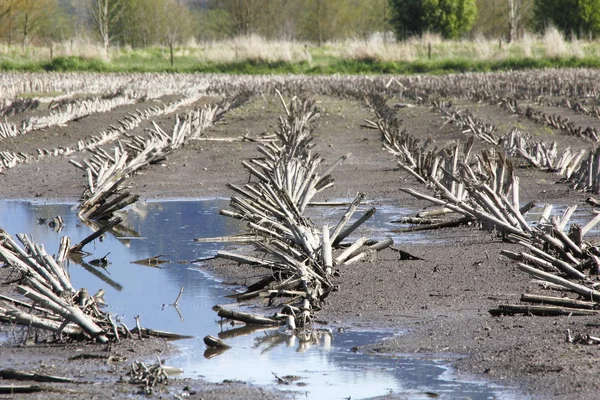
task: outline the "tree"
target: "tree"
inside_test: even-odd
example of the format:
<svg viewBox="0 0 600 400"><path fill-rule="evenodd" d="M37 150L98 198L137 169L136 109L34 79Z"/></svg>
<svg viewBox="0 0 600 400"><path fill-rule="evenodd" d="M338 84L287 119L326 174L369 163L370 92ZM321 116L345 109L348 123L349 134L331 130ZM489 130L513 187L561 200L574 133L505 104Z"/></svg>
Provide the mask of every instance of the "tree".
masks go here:
<svg viewBox="0 0 600 400"><path fill-rule="evenodd" d="M207 8L199 8L198 37L205 40L225 37L249 35L255 34L267 39L282 40L306 40L321 44L327 41L354 38L367 39L375 33L384 33L389 30L389 0L208 0Z"/></svg>
<svg viewBox="0 0 600 400"><path fill-rule="evenodd" d="M455 38L459 37L470 30L477 14L476 0L390 0L391 14L391 25L395 32L398 39L401 39L416 35L420 35L427 31L440 33L444 38Z"/></svg>
<svg viewBox="0 0 600 400"><path fill-rule="evenodd" d="M16 5L22 0L0 0L0 19L5 17L11 13Z"/></svg>
<svg viewBox="0 0 600 400"><path fill-rule="evenodd" d="M62 42L73 37L76 30L76 19L74 15L70 14L54 0L51 0L46 6L47 17L41 19L35 32L36 40L41 41L47 45L58 42Z"/></svg>
<svg viewBox="0 0 600 400"><path fill-rule="evenodd" d="M221 40L233 35L229 15L225 10L216 7L199 11L197 15L196 28L196 35L199 40L204 41Z"/></svg>
<svg viewBox="0 0 600 400"><path fill-rule="evenodd" d="M264 37L270 39L278 40L283 39L288 39L293 40L297 34L298 30L298 23L299 17L304 9L304 0L261 0L260 4L261 12L256 21L256 27L255 32Z"/></svg>
<svg viewBox="0 0 600 400"><path fill-rule="evenodd" d="M22 46L25 47L30 41L32 37L37 35L40 37L44 36L39 33L55 33L60 27L55 25L55 29L48 28L52 23L56 24L61 15L61 8L56 0L21 0L13 4L10 15L13 19L12 23L21 36ZM45 32L40 32L42 26L46 28Z"/></svg>
<svg viewBox="0 0 600 400"><path fill-rule="evenodd" d="M220 0L216 3L229 14L232 29L234 36L247 36L253 33L257 30L257 21L259 20L263 7L263 0Z"/></svg>
<svg viewBox="0 0 600 400"><path fill-rule="evenodd" d="M0 0L0 31L3 37L8 37L8 44L11 46L14 32L14 17L15 9L20 0Z"/></svg>
<svg viewBox="0 0 600 400"><path fill-rule="evenodd" d="M92 5L92 11L94 18L96 29L101 38L105 50L106 56L108 56L111 42L113 38L113 32L121 11L121 5L119 0L93 0Z"/></svg>
<svg viewBox="0 0 600 400"><path fill-rule="evenodd" d="M92 33L95 29L96 24L93 13L94 3L98 0L58 0L63 13L68 16L73 29L73 33L79 36L87 35L88 33Z"/></svg>
<svg viewBox="0 0 600 400"><path fill-rule="evenodd" d="M162 18L158 14L163 12L163 7L156 3L163 3L149 0L120 0L121 2L117 23L115 26L115 35L122 44L129 45L135 48L145 47L160 42Z"/></svg>
<svg viewBox="0 0 600 400"><path fill-rule="evenodd" d="M357 7L358 11L357 20L355 25L358 36L366 39L374 33L380 33L385 40L390 29L389 22L389 0L372 0L367 2L362 1L358 1Z"/></svg>
<svg viewBox="0 0 600 400"><path fill-rule="evenodd" d="M303 13L300 16L300 37L307 40L315 42L320 46L323 42L350 37L355 33L355 24L357 20L358 9L352 0L305 0Z"/></svg>
<svg viewBox="0 0 600 400"><path fill-rule="evenodd" d="M165 41L170 45L182 42L192 36L192 29L193 19L189 9L182 3L177 0L165 0L157 2L164 10L158 14L164 18L162 18L161 41ZM157 9L159 8L157 4Z"/></svg>
<svg viewBox="0 0 600 400"><path fill-rule="evenodd" d="M182 0L119 0L117 4L114 22L109 34L124 45L128 45L134 48L146 47L157 44L167 44L171 46L191 36L192 16L188 8Z"/></svg>
<svg viewBox="0 0 600 400"><path fill-rule="evenodd" d="M578 38L587 35L594 37L600 35L600 0L557 0L551 1L535 0L534 7L534 18L535 26L538 31L543 32L549 25L553 25L566 35L575 34Z"/></svg>
<svg viewBox="0 0 600 400"><path fill-rule="evenodd" d="M472 29L472 32L477 35L481 35L495 38L508 36L508 26L506 17L507 13L507 0L477 0L477 5L478 13Z"/></svg>
<svg viewBox="0 0 600 400"><path fill-rule="evenodd" d="M174 52L173 47L176 43L180 43L187 38L191 37L191 32L192 20L189 9L183 4L175 0L165 0L158 6L162 6L163 11L159 13L162 17L161 41L166 41L169 47L170 55L170 60L171 66L174 66ZM169 18L170 15L177 16L177 18Z"/></svg>
<svg viewBox="0 0 600 400"><path fill-rule="evenodd" d="M508 4L508 42L512 42L517 36L517 29L520 23L521 12L523 5L523 0L507 0Z"/></svg>
<svg viewBox="0 0 600 400"><path fill-rule="evenodd" d="M477 0L477 6L478 12L476 20L473 27L473 31L479 34L490 37L499 37L506 38L507 42L511 42L519 37L526 27L530 25L533 9L533 0Z"/></svg>

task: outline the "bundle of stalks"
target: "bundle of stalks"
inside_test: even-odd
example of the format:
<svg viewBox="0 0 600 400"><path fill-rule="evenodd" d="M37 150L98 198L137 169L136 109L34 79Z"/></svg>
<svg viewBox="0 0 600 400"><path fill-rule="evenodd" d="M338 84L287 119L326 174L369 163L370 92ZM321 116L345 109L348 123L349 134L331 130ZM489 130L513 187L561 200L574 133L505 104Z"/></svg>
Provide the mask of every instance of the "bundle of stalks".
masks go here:
<svg viewBox="0 0 600 400"><path fill-rule="evenodd" d="M353 201L337 225L331 231L328 225L319 230L304 213L309 202L316 194L333 185L333 179L330 174L348 155L341 157L321 174L316 171L324 160L311 151L314 146L310 123L318 114L313 101L294 98L289 105L281 98L286 115L280 118L276 134L279 143L267 143L258 147L259 152L265 156L242 163L254 181L241 187L228 185L236 193L231 199L230 205L233 210L222 210L221 214L246 221L249 227L257 237L253 243L260 252L260 257L249 256L220 251L217 256L269 270L269 277L251 286L248 291L237 296L239 300L262 296L291 296L300 304L292 305L289 301L281 313L272 318L257 317L242 313L236 313L222 307L216 308L220 316L257 324L286 324L291 329L308 325L314 318L314 312L321 309L322 302L334 288L332 280L334 268L355 262L374 252L392 244L391 240L368 243L365 238L361 238L334 259L333 252L346 238L375 213L375 208L367 210L356 222L346 226L366 196L362 193Z"/></svg>
<svg viewBox="0 0 600 400"><path fill-rule="evenodd" d="M433 100L432 103L434 108L447 117L447 121L457 123L461 128L466 127L463 133L471 132L485 142L495 146L503 144L505 154L510 157L521 157L537 168L551 172L557 173L569 181L573 172L579 168L586 151L573 152L569 147L559 154L556 142L548 143L540 141L534 142L530 135L522 133L519 129L513 128L505 135L499 138L493 133L497 130L494 125L485 123L473 115L469 110L459 111L454 111L450 103L445 103ZM515 100L509 101L503 99L504 107L517 113L522 112ZM554 121L553 117L549 117L530 110L525 112L525 114L545 116L535 119L539 122L549 118L549 121ZM565 124L561 129L571 131L575 129L571 124ZM559 128L559 122L549 124ZM576 135L581 136L578 132Z"/></svg>
<svg viewBox="0 0 600 400"><path fill-rule="evenodd" d="M79 100L69 103L64 107L51 111L49 115L37 117L33 117L22 121L20 125L14 124L7 122L0 123L0 138L13 137L25 134L32 131L58 125L64 125L68 122L74 120L96 113L105 112L109 111L119 106L136 103L139 99L126 96L119 95L114 97L86 99Z"/></svg>
<svg viewBox="0 0 600 400"><path fill-rule="evenodd" d="M600 152L597 146L588 155L586 160L582 161L576 171L570 176L566 178L572 182L572 188L580 191L589 192L596 194L600 194Z"/></svg>
<svg viewBox="0 0 600 400"><path fill-rule="evenodd" d="M484 139L487 143L495 144L503 144L506 157L521 157L537 168L559 174L564 181L572 182L572 188L577 190L598 193L600 189L600 185L598 176L597 159L595 152L588 155L587 160L583 160L587 152L585 149L575 152L568 148L559 153L556 143L536 142L528 135L513 127L506 135L504 135L496 142ZM411 137L401 128L401 121L397 120L392 110L385 104L385 100L380 99L376 101L366 101L372 107L381 107L384 111L374 109L375 114L380 118L377 122L367 121L366 127L379 129L382 134L385 148L403 160L399 162L401 167L423 183L427 183L428 177L431 171L415 168L416 163L412 160L422 160L424 151L413 144L419 142L415 139L406 139ZM477 118L469 117L468 122L470 132L482 132L496 130L493 126L484 123ZM451 113L445 109L451 108L449 104L433 101L434 106L449 115L457 115L461 112Z"/></svg>
<svg viewBox="0 0 600 400"><path fill-rule="evenodd" d="M412 173L419 181L434 189L435 196L426 195L413 189L400 189L416 197L441 206L463 216L456 221L457 225L466 221L480 220L485 229L495 229L504 234L527 235L532 229L526 222L523 214L529 210L531 206L521 207L519 197L519 179L514 175L512 165L501 152L492 149L483 151L472 160L473 139L471 138L460 155L459 144L451 145L436 155L431 163L431 168L418 174ZM413 149L413 155L402 158L407 159L418 157L421 153ZM384 139L398 135L386 133ZM433 224L429 229L435 228L441 225ZM380 129L387 125L379 122ZM401 165L406 162L399 156Z"/></svg>
<svg viewBox="0 0 600 400"><path fill-rule="evenodd" d="M421 141L415 138L402 128L402 121L397 119L395 110L388 107L384 98L378 94L371 94L365 97L365 102L378 118L377 122L366 120L365 127L379 130L385 149L396 157L399 166L422 183L427 183L428 176L432 175L436 176L445 167L455 172L456 164L456 156L450 157L449 165L443 162L440 169L440 160L448 160L444 155L448 153L447 149L438 150L432 147L433 140L427 140L421 145ZM466 153L470 153L471 142Z"/></svg>
<svg viewBox="0 0 600 400"><path fill-rule="evenodd" d="M130 194L126 189L126 182L129 176L145 166L164 160L169 153L178 148L188 141L200 137L208 127L221 118L230 107L232 103L226 101L216 105L208 105L200 109L187 113L184 117L177 116L172 133L168 134L153 122L153 129L149 129L149 137L133 136L126 140L120 140L114 148L112 155L99 147L93 147L88 150L94 155L89 159L85 160L80 163L71 161L73 165L85 170L88 178L88 188L84 195L84 199L79 207L78 216L85 220L106 220L111 218L115 212L137 201L138 196Z"/></svg>
<svg viewBox="0 0 600 400"><path fill-rule="evenodd" d="M146 95L139 95L133 91L128 91L125 86L117 88L116 90L111 90L97 95L81 96L74 97L70 96L60 97L62 96L55 97L50 100L47 108L50 110L60 109L70 104L75 105L85 101L90 102L97 100L110 100L119 97L125 97L144 99Z"/></svg>
<svg viewBox="0 0 600 400"><path fill-rule="evenodd" d="M94 296L90 296L85 289L77 291L73 288L63 262L48 255L42 246L35 244L27 235L16 235L24 247L20 247L6 232L0 230L0 259L21 275L20 283L16 288L17 292L33 302L29 303L3 296L0 308L0 319L6 322L29 326L53 332L60 341L63 335L70 337L86 337L102 343L108 342L113 334L108 332L117 332L117 328L105 312L100 310ZM62 246L68 248L68 239ZM66 250L60 249L59 254L64 254Z"/></svg>
<svg viewBox="0 0 600 400"><path fill-rule="evenodd" d="M525 117L538 123L550 126L561 131L562 134L589 139L595 142L600 141L600 133L593 127L584 127L578 126L568 119L569 118L554 115L550 115L540 110L535 109L529 106L525 107L521 106L516 98L507 97L500 102L500 106L511 113Z"/></svg>
<svg viewBox="0 0 600 400"><path fill-rule="evenodd" d="M12 168L19 164L29 162L31 159L31 157L21 152L17 153L18 152L4 151L0 151L0 174L3 170Z"/></svg>
<svg viewBox="0 0 600 400"><path fill-rule="evenodd" d="M566 232L565 230L577 206L568 207L561 217L551 215L552 206L547 204L540 220L529 236L515 239L529 251L517 253L509 251L501 251L504 256L517 262L517 268L535 278L542 287L557 290L571 292L579 298L568 298L561 293L560 297L532 295L524 294L521 298L522 303L534 303L539 304L534 306L527 304L505 304L489 311L494 315L521 313L539 315L594 315L599 313L600 301L600 293L597 289L597 277L600 272L600 248L584 240L584 236L600 221L600 216L596 217L583 226L573 223Z"/></svg>
<svg viewBox="0 0 600 400"><path fill-rule="evenodd" d="M28 98L20 98L13 101L9 100L0 105L0 117L14 116L14 115L28 111L34 110L38 108L40 101L36 99Z"/></svg>
<svg viewBox="0 0 600 400"><path fill-rule="evenodd" d="M386 121L387 123L391 123L396 120L398 126L401 121L398 121L396 115L396 111L392 108L388 106L388 102L385 96L377 92L369 92L362 97L365 103L373 112L376 116L378 120Z"/></svg>
<svg viewBox="0 0 600 400"><path fill-rule="evenodd" d="M535 143L528 134L526 135L514 128L496 142L484 140L492 144L504 143L504 151L507 156L520 156L537 168L561 175L564 180L574 182L572 187L579 190L598 193L599 187L593 184L595 178L590 177L589 170L592 175L596 172L593 167L593 155L589 155L587 163L582 161L586 154L586 150L575 152L568 148L564 150L559 154L556 142L550 144L540 141ZM585 129L577 128L570 122L561 121L560 118L551 117L541 112L537 112L529 108L522 113L539 122L544 120L550 125L568 132L570 135L589 137L596 140L592 128ZM485 124L476 118L466 118L472 132L481 132L492 129L489 124ZM510 101L505 100L505 106L517 113L522 111L514 99ZM440 106L441 110L445 108ZM461 113L453 113L456 115Z"/></svg>
<svg viewBox="0 0 600 400"><path fill-rule="evenodd" d="M0 122L0 139L4 139L8 138L15 137L21 134L20 130L16 124L11 123L4 121L6 122Z"/></svg>
<svg viewBox="0 0 600 400"><path fill-rule="evenodd" d="M600 220L598 215L583 227L572 223L566 233L570 220L577 207L568 207L561 217L551 216L553 206L547 204L536 225L530 225L523 215L533 207L533 202L521 207L519 195L519 178L515 176L511 165L504 155L492 149L477 155L475 163L468 163L468 156L461 160L456 149L448 159L458 160L458 167L451 170L443 168L443 174L465 193L462 197L450 190L448 185L439 180L435 169L426 176L418 175L418 180L435 189L435 195L430 196L411 189L400 189L416 197L430 202L464 216L462 220L480 220L483 227L501 232L504 239L520 244L527 250L517 253L505 250L501 254L517 262L517 268L541 280L543 284L575 293L585 301L544 296L523 295L522 302L546 303L542 305L502 305L490 311L494 315L504 314L525 313L540 315L594 315L600 313L600 291L596 290L596 278L600 271L600 248L584 241L584 237ZM563 156L558 160L555 150L546 153L546 165L550 164L557 168L571 168L578 163L577 157ZM597 163L599 157L595 151L588 159L588 169L597 175ZM517 132L513 132L513 142L524 139ZM426 227L448 227L447 223L438 223ZM395 136L386 132L383 136L384 141ZM380 121L375 125L381 128L388 126ZM586 175L590 186L596 180ZM516 146L524 151L525 145L521 144ZM393 152L402 158L402 152ZM436 164L443 162L438 158Z"/></svg>
<svg viewBox="0 0 600 400"><path fill-rule="evenodd" d="M584 100L572 99L564 98L557 102L549 102L551 106L560 106L568 108L573 111L582 114L590 116L597 118L600 118L600 108L596 105L590 105Z"/></svg>
<svg viewBox="0 0 600 400"><path fill-rule="evenodd" d="M583 271L589 268L592 275L597 275L600 270L600 250L583 242L582 238L600 219L596 218L582 228L572 224L569 233L563 232L576 207L572 207L560 218L550 218L552 206L547 206L537 226L533 227L524 219L524 214L532 207L531 203L521 208L519 197L519 179L513 173L509 163L502 157L491 152L485 152L477 158L477 173L466 163L459 164L459 173L445 174L454 180L457 186L463 188L466 195L461 198L451 192L448 188L431 174L426 182L437 190L435 196L423 194L413 189L400 189L412 195L464 216L456 221L456 225L469 221L479 220L484 228L498 230L505 239L516 242L524 246L528 251L517 254L506 251L501 253L518 261L518 268L538 278L547 281L592 300L600 294L593 287L592 277L588 277ZM574 313L580 315L579 311L555 311L550 308L510 305L491 312L496 314L522 312L549 315L553 313L564 314ZM427 226L427 229L455 225L444 222ZM573 279L583 283L575 283L568 280Z"/></svg>
<svg viewBox="0 0 600 400"><path fill-rule="evenodd" d="M505 158L490 156L495 152L484 152L481 156L477 156L477 173L466 163L459 163L458 174L452 174L445 172L447 178L453 180L458 194L454 194L434 176L430 176L428 181L435 189L436 195L432 196L421 193L413 189L400 188L413 196L441 206L461 215L470 220L480 220L485 229L494 229L504 234L511 233L517 235L526 234L530 229L523 215L526 210L520 209L519 200L519 180L512 172L512 168ZM484 176L488 179L482 180L480 176Z"/></svg>
<svg viewBox="0 0 600 400"><path fill-rule="evenodd" d="M481 161L478 157L475 171L470 166L472 159L472 150L474 143L474 139L472 135L462 147L459 143L451 143L440 151L436 148L429 150L433 141L429 140L419 147L420 141L401 128L401 121L397 120L394 110L390 109L382 99L378 99L379 95L371 95L365 99L367 104L380 119L376 123L367 120L367 127L378 129L382 135L383 145L386 150L395 156L400 167L414 177L420 182L429 186L441 185L456 199L464 200L468 194L465 190L465 186L453 178L459 174L459 165L474 177L482 172Z"/></svg>
<svg viewBox="0 0 600 400"><path fill-rule="evenodd" d="M541 141L535 142L529 134L524 133L514 127L503 139L504 148L507 155L513 157L518 156L523 158L537 168L557 173L567 179L570 179L573 173L578 166L585 155L587 151L583 150L577 153L568 148L564 150L559 154L556 142L549 143Z"/></svg>
<svg viewBox="0 0 600 400"><path fill-rule="evenodd" d="M119 106L137 103L138 99L120 95L107 98L96 98L88 100L83 100L69 103L64 107L62 107L46 116L37 117L31 118L23 122L23 126L22 133L26 133L32 130L37 130L56 125L62 125L70 121L74 120L96 113L100 113L107 112Z"/></svg>
<svg viewBox="0 0 600 400"><path fill-rule="evenodd" d="M493 145L498 145L500 141L496 134L497 129L495 125L484 122L478 118L468 109L462 110L455 110L450 102L444 102L437 100L431 100L432 107L446 119L446 123L454 123L460 128L463 134L471 133L473 135L486 143Z"/></svg>
<svg viewBox="0 0 600 400"><path fill-rule="evenodd" d="M105 305L103 289L92 295L84 288L77 290L73 287L66 266L67 259L76 260L82 247L120 221L116 220L91 235L80 243L72 247L69 237L62 237L56 257L48 255L43 246L36 244L29 236L21 234L16 236L23 246L19 246L12 237L0 229L0 260L18 275L18 284L15 288L16 292L31 302L0 295L0 321L52 333L53 339L61 341L66 338L77 340L92 340L102 343L119 342L121 338L133 338L132 333L137 333L138 337L147 336L161 337L170 340L188 338L174 333L141 328L137 319L137 329L130 331L124 323L117 324L113 317L101 308Z"/></svg>
<svg viewBox="0 0 600 400"><path fill-rule="evenodd" d="M188 92L191 88L202 89L210 87L216 81L229 79L221 75L131 73L109 74L87 73L78 72L76 73L9 73L0 75L0 88L3 99L9 99L13 100L26 94L42 102L53 104L64 105L69 103L93 98L90 93L99 94L95 96L101 99L109 99L115 95L120 95L132 98L148 98L152 99L167 95L180 95Z"/></svg>
<svg viewBox="0 0 600 400"><path fill-rule="evenodd" d="M159 385L164 385L168 383L169 375L181 374L182 370L174 367L165 366L162 360L157 356L157 362L148 366L143 362L136 361L132 362L130 370L128 373L129 377L129 383L141 386L140 387L140 394L147 395L152 395L154 392L154 388Z"/></svg>
<svg viewBox="0 0 600 400"><path fill-rule="evenodd" d="M12 168L19 164L33 162L49 156L66 156L79 151L91 150L96 148L113 142L127 134L127 132L139 126L142 122L154 117L175 112L179 108L192 104L200 98L198 92L187 96L179 100L160 106L152 106L142 111L129 112L123 119L118 121L107 130L97 135L90 136L84 140L79 141L76 146L70 147L59 147L52 149L37 149L36 155L30 155L22 153L8 152L0 152L0 171ZM80 163L73 160L68 160L74 165L83 170L86 168ZM6 125L0 123L0 139L4 135L2 129L6 128ZM6 133L6 136L15 136L20 133L17 131L10 133Z"/></svg>

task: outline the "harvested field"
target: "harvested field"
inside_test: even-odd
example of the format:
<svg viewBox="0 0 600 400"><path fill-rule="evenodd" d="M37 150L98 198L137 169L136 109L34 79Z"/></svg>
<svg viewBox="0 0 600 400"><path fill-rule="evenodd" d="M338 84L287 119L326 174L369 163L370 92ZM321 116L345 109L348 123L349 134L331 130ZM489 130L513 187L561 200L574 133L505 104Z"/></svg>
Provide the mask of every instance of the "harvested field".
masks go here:
<svg viewBox="0 0 600 400"><path fill-rule="evenodd" d="M315 193L312 201L353 201L360 192L371 206L411 209L411 216L447 207L456 213L430 217L397 225L398 230L431 228L420 233L422 241L402 240L410 232L395 233L395 244L352 263L333 263L340 276L327 274L317 280L337 289L311 304L317 320L327 321L329 326L409 331L386 343L375 343L360 350L393 357L415 352L430 357L447 353L465 355L454 362L457 369L512 387L532 398L596 398L600 384L596 362L600 349L596 288L600 269L598 227L588 223L597 217L594 197L600 196L600 156L595 148L600 138L600 73L592 70L547 70L543 71L408 77L262 77L187 75L4 74L0 79L0 105L8 117L0 125L0 199L70 200L80 202L80 219L104 223L119 207L137 199L230 197L235 194L228 184L244 187L251 174L241 162L266 156L256 148L279 138L274 136L280 126L279 117L286 114L279 92L288 108L297 99L312 98L319 114L310 119L313 152L325 160L317 170L320 174L337 160L351 152L331 173L335 185ZM12 369L33 370L32 364L59 364L64 351L74 356L82 345L89 352L101 352L105 346L88 343L0 348L1 358L12 360ZM64 385L74 398L88 398L90 394L126 397L132 390L111 386L119 377L98 364L71 364L52 375L77 376L101 380L101 385ZM198 381L175 382L174 386L188 385L197 389L197 398L277 398L280 394L238 384L211 385ZM244 283L257 271L219 258L203 267L230 282ZM168 346L159 341L141 344L132 339L112 346L115 354L131 352L143 357L166 352ZM120 176L107 173L121 157L125 166ZM0 286L0 294L13 297L15 282ZM531 295L553 297L542 301L543 308L535 308ZM114 207L93 208L106 203L126 192ZM324 212L315 212L314 224L320 231ZM565 209L578 206L572 225ZM521 263L552 275L531 274ZM579 308L557 299L582 300ZM20 96L40 100L36 105L29 101L18 104ZM527 212L522 208L531 201L538 205ZM2 268L3 280L11 281L7 268ZM370 237L373 233L362 227L361 236ZM398 249L416 257L408 260ZM11 331L14 327L4 324L2 330Z"/></svg>

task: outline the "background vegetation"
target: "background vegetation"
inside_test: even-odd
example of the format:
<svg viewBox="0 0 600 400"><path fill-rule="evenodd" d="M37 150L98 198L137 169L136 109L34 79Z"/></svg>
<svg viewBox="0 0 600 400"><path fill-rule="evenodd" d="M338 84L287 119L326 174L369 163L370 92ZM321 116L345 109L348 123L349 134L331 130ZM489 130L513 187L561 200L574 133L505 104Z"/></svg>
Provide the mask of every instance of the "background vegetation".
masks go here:
<svg viewBox="0 0 600 400"><path fill-rule="evenodd" d="M595 66L600 64L600 44L595 41L600 31L600 0L0 0L0 69L52 70L145 71L190 71L257 73L383 73L396 73L487 70L555 66Z"/></svg>

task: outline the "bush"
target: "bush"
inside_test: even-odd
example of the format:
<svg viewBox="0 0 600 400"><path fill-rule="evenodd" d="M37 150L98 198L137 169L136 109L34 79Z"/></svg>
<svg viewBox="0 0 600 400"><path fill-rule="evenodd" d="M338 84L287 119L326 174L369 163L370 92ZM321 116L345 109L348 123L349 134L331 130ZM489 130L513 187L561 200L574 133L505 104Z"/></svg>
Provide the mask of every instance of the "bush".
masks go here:
<svg viewBox="0 0 600 400"><path fill-rule="evenodd" d="M46 71L59 72L89 71L96 72L107 72L109 69L108 65L100 59L85 59L81 57L71 56L60 56L52 59L52 60L41 65L42 69Z"/></svg>

